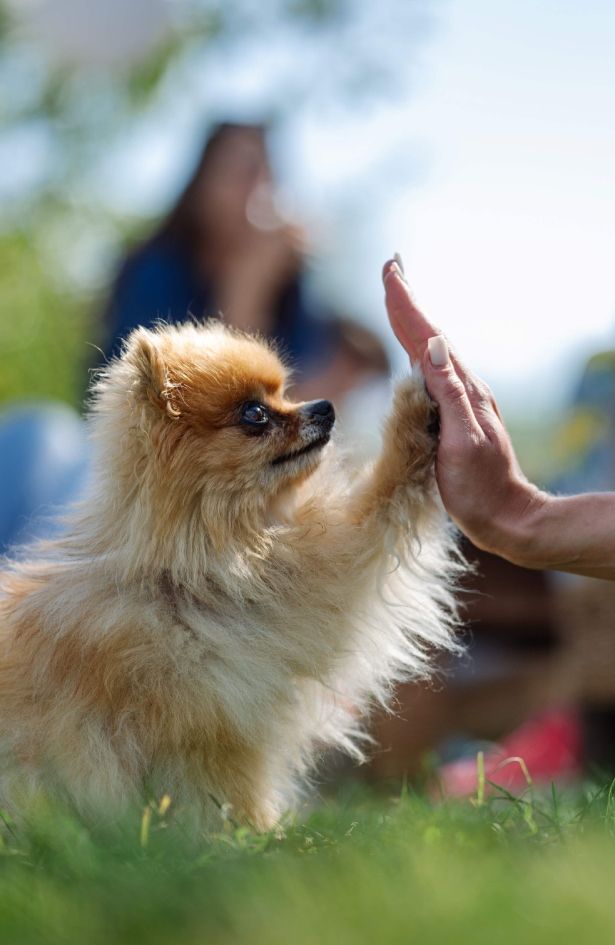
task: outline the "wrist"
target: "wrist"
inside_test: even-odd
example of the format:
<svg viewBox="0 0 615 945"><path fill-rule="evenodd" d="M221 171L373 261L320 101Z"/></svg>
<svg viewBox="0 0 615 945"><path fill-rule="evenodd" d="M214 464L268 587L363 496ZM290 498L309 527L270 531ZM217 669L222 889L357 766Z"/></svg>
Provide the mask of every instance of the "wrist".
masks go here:
<svg viewBox="0 0 615 945"><path fill-rule="evenodd" d="M540 568L545 566L541 555L541 539L551 497L527 480L519 480L511 486L510 493L491 518L489 525L476 543L484 550L497 555L521 567L532 568Z"/></svg>

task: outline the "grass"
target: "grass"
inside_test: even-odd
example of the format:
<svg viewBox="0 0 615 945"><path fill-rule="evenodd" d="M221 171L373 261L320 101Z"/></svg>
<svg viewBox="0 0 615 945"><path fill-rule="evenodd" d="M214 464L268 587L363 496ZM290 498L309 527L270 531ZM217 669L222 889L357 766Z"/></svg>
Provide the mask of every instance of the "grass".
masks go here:
<svg viewBox="0 0 615 945"><path fill-rule="evenodd" d="M615 899L610 891L615 863L615 804L612 790L588 786L576 792L535 794L532 788L517 798L501 790L482 798L440 803L406 791L390 796L377 796L352 788L287 822L282 831L260 836L221 818L219 833L208 838L194 834L172 803L166 812L155 803L110 827L87 825L73 814L40 801L23 823L1 822L0 887L0 942L90 945L114 943L191 945L206 942L260 945L356 945L370 943L552 943L611 941L615 924Z"/></svg>
<svg viewBox="0 0 615 945"><path fill-rule="evenodd" d="M77 299L56 282L42 263L31 233L0 234L0 302L2 314L0 321L0 405L23 399L52 399L66 402L76 407L80 406L87 381L87 368L96 361L96 354L89 342L100 338L100 329L95 322L93 302Z"/></svg>

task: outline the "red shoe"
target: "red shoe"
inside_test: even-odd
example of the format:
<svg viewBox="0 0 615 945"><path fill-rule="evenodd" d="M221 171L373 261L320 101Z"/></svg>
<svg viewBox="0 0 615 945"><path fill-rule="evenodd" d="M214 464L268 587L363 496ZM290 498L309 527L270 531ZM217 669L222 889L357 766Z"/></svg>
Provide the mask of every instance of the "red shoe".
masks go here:
<svg viewBox="0 0 615 945"><path fill-rule="evenodd" d="M582 744L581 727L577 711L570 709L563 709L548 712L529 720L484 754L485 780L501 786L512 793L518 793L527 788L529 784L546 784L556 781L571 781L581 775ZM445 764L439 769L438 777L444 796L465 796L476 793L478 784L477 760L475 756ZM486 790L494 790L487 783Z"/></svg>

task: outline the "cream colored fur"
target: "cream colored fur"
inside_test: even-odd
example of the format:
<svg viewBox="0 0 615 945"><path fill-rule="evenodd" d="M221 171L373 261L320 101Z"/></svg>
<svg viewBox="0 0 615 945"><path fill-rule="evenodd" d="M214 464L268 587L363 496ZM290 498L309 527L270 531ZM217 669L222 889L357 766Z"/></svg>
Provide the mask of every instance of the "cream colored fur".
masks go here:
<svg viewBox="0 0 615 945"><path fill-rule="evenodd" d="M221 328L185 326L133 333L121 359L111 363L95 385L90 422L95 452L94 473L87 497L73 512L66 538L29 549L3 571L0 594L0 734L3 794L9 798L13 776L68 794L82 809L112 810L143 794L169 794L176 804L197 803L207 824L215 824L218 803L230 804L234 817L262 829L270 827L291 801L297 786L324 747L337 746L360 756L360 719L375 701L386 703L397 680L424 672L432 647L452 647L455 612L450 585L459 568L454 545L436 496L433 477L432 407L420 378L403 380L397 387L392 415L385 424L382 456L372 468L351 475L331 446L277 466L271 458L307 442L313 433L283 394L285 371L274 353L261 342ZM273 406L281 425L268 437L248 436L237 422L237 405L253 398Z"/></svg>

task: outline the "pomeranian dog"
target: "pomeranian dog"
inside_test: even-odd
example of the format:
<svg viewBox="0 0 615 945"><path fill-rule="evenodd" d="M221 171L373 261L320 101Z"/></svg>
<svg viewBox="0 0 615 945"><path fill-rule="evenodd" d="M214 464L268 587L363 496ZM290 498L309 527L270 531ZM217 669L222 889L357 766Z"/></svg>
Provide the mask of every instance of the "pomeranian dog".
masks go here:
<svg viewBox="0 0 615 945"><path fill-rule="evenodd" d="M419 377L400 382L385 429L382 454L373 467L352 475L328 444L336 416L328 400L294 404L285 397L286 370L271 346L217 324L133 331L120 357L108 365L95 383L89 420L94 452L92 480L86 498L72 511L66 536L28 549L4 568L0 591L0 730L2 794L9 796L16 783L60 791L83 809L111 810L139 797L169 795L177 804L198 804L207 825L215 824L220 803L229 805L234 818L262 830L272 827L322 750L333 745L361 756L361 718L373 702L387 703L396 681L424 671L432 647L454 647L455 611L450 582L460 565L434 486L433 406Z"/></svg>

